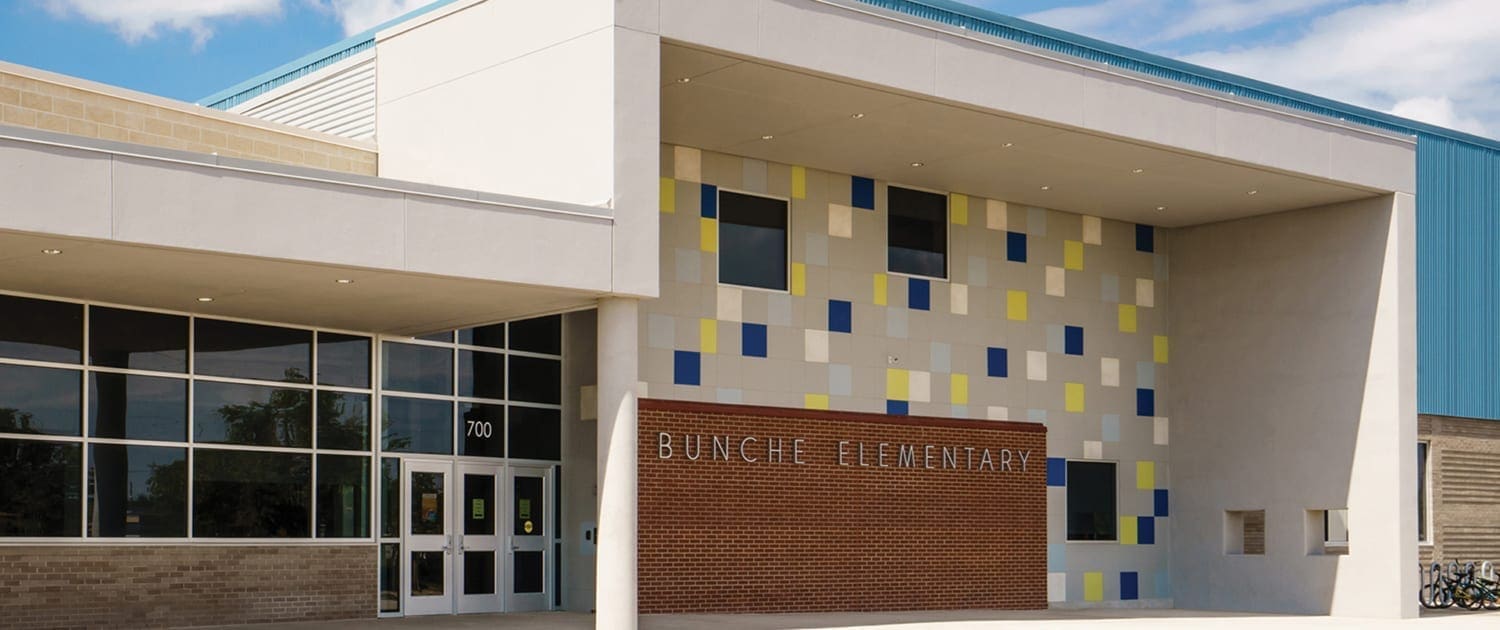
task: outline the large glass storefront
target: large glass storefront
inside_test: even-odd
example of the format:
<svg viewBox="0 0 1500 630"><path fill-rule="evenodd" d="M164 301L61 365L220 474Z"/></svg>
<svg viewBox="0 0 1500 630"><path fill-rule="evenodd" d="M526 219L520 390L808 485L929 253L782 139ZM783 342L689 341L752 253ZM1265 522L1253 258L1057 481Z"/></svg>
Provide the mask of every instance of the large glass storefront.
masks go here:
<svg viewBox="0 0 1500 630"><path fill-rule="evenodd" d="M562 338L559 316L402 339L0 293L0 540L25 541L273 542L380 543L381 612L403 613L417 593L440 594L444 602L426 601L429 613L465 610L453 587L463 588L473 609L508 610L515 586L554 577L554 558L519 554L523 547L551 545L553 496L530 496L552 489L560 457ZM415 542L434 530L442 540L436 569L431 551L413 553ZM507 525L524 506L527 531L512 535ZM541 600L545 608L553 589L545 588Z"/></svg>

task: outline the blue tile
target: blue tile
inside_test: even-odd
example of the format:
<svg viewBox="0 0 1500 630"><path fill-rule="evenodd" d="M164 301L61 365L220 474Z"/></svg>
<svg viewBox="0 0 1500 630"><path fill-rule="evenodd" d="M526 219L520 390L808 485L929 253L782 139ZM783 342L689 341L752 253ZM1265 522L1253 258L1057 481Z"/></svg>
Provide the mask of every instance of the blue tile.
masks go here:
<svg viewBox="0 0 1500 630"><path fill-rule="evenodd" d="M1169 517L1169 497L1167 489L1156 489L1154 492L1154 517Z"/></svg>
<svg viewBox="0 0 1500 630"><path fill-rule="evenodd" d="M1137 251L1146 252L1154 252L1154 229L1151 225L1136 224L1136 247Z"/></svg>
<svg viewBox="0 0 1500 630"><path fill-rule="evenodd" d="M925 311L930 310L930 302L931 284L929 280L914 278L908 279L908 306L912 309Z"/></svg>
<svg viewBox="0 0 1500 630"><path fill-rule="evenodd" d="M1072 355L1082 356L1084 353L1084 331L1082 327L1072 326L1066 326L1064 330L1065 334L1065 354Z"/></svg>
<svg viewBox="0 0 1500 630"><path fill-rule="evenodd" d="M1150 417L1155 416L1155 409L1154 390L1150 389L1137 389L1137 416Z"/></svg>
<svg viewBox="0 0 1500 630"><path fill-rule="evenodd" d="M717 218L717 190L716 186L708 184L701 184L701 217L713 219Z"/></svg>
<svg viewBox="0 0 1500 630"><path fill-rule="evenodd" d="M1015 232L1007 232L1007 250L1006 255L1008 261L1024 263L1027 262L1027 239L1026 234Z"/></svg>
<svg viewBox="0 0 1500 630"><path fill-rule="evenodd" d="M1120 416L1117 414L1104 414L1101 421L1102 435L1103 442L1120 442Z"/></svg>
<svg viewBox="0 0 1500 630"><path fill-rule="evenodd" d="M987 372L988 376L993 377L1004 378L1008 377L1008 349L991 347L987 349Z"/></svg>
<svg viewBox="0 0 1500 630"><path fill-rule="evenodd" d="M1154 577L1154 597L1159 598L1165 598L1171 595L1170 573L1165 570L1155 572Z"/></svg>
<svg viewBox="0 0 1500 630"><path fill-rule="evenodd" d="M1062 487L1066 486L1066 460L1063 458L1047 458L1047 486Z"/></svg>
<svg viewBox="0 0 1500 630"><path fill-rule="evenodd" d="M1137 538L1137 543L1142 545L1155 544L1155 536L1154 517L1148 516L1138 517Z"/></svg>
<svg viewBox="0 0 1500 630"><path fill-rule="evenodd" d="M834 300L828 300L828 330L832 332L852 333L852 305L850 301Z"/></svg>
<svg viewBox="0 0 1500 630"><path fill-rule="evenodd" d="M851 192L851 205L856 208L875 210L875 188L873 179L855 176L852 177Z"/></svg>
<svg viewBox="0 0 1500 630"><path fill-rule="evenodd" d="M1058 543L1049 543L1047 546L1047 552L1048 572L1055 572L1057 573L1066 572L1066 544Z"/></svg>
<svg viewBox="0 0 1500 630"><path fill-rule="evenodd" d="M763 324L742 323L742 355L749 357L767 357L767 326Z"/></svg>
<svg viewBox="0 0 1500 630"><path fill-rule="evenodd" d="M701 385L701 358L699 352L683 351L674 351L674 384L696 386Z"/></svg>
<svg viewBox="0 0 1500 630"><path fill-rule="evenodd" d="M909 404L907 401L887 400L887 415L909 415Z"/></svg>
<svg viewBox="0 0 1500 630"><path fill-rule="evenodd" d="M1139 600L1139 577L1137 572L1122 572L1120 575L1120 595L1122 600Z"/></svg>

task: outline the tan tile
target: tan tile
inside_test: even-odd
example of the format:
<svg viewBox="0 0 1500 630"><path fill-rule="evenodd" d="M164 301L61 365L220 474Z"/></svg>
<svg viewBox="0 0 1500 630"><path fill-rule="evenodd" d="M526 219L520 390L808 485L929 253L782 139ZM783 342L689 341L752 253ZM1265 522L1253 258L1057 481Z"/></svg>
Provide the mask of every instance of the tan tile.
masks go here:
<svg viewBox="0 0 1500 630"><path fill-rule="evenodd" d="M68 119L59 115L47 112L37 112L37 127L44 130L62 133L68 133Z"/></svg>
<svg viewBox="0 0 1500 630"><path fill-rule="evenodd" d="M29 91L22 91L20 95L20 105L25 108L38 111L50 112L52 105L52 98L37 92Z"/></svg>
<svg viewBox="0 0 1500 630"><path fill-rule="evenodd" d="M172 136L185 142L199 142L201 135L199 128L191 124L174 123L172 127Z"/></svg>
<svg viewBox="0 0 1500 630"><path fill-rule="evenodd" d="M74 135L89 137L98 137L99 133L99 125L89 121L67 118L67 132Z"/></svg>
<svg viewBox="0 0 1500 630"><path fill-rule="evenodd" d="M85 107L82 101L63 98L55 98L53 104L53 111L58 114L76 119L83 119L85 116Z"/></svg>
<svg viewBox="0 0 1500 630"><path fill-rule="evenodd" d="M172 133L172 125L168 122L158 118L151 117L143 119L143 125L142 129L145 133L162 136L170 136Z"/></svg>
<svg viewBox="0 0 1500 630"><path fill-rule="evenodd" d="M13 105L19 105L20 99L20 91L13 87L0 86L0 104Z"/></svg>
<svg viewBox="0 0 1500 630"><path fill-rule="evenodd" d="M125 142L129 142L129 130L120 127L104 125L99 127L98 137L102 139L116 141Z"/></svg>
<svg viewBox="0 0 1500 630"><path fill-rule="evenodd" d="M254 148L254 144L252 139L236 134L227 136L227 145L230 150L237 152L243 155L247 155L253 152Z"/></svg>
<svg viewBox="0 0 1500 630"><path fill-rule="evenodd" d="M0 119L9 124L18 125L24 127L36 127L36 112L32 110L8 105L0 106L4 113L0 113Z"/></svg>
<svg viewBox="0 0 1500 630"><path fill-rule="evenodd" d="M254 145L253 154L265 159L276 159L279 154L279 149L277 145L269 142L259 141L255 141Z"/></svg>
<svg viewBox="0 0 1500 630"><path fill-rule="evenodd" d="M115 113L113 108L102 107L98 106L91 106L86 108L86 115L87 119L93 122L107 124L114 124L115 120Z"/></svg>
<svg viewBox="0 0 1500 630"><path fill-rule="evenodd" d="M222 131L206 129L202 131L201 139L206 144L218 148L223 148L228 146L228 135Z"/></svg>

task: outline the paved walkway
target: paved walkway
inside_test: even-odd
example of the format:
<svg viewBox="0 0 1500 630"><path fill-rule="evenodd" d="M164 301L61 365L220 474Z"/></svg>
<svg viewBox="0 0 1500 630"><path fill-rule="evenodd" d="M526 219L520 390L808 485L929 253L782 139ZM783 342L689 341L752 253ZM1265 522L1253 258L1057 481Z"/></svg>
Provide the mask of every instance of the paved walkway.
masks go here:
<svg viewBox="0 0 1500 630"><path fill-rule="evenodd" d="M1268 628L1321 630L1334 628L1443 630L1468 629L1500 630L1500 612L1438 611L1413 620L1394 621L1347 618L1265 615L1181 610L1128 610L1094 609L1090 610L1002 611L949 611L897 613L833 613L750 615L648 615L641 618L640 630L860 630L1006 630L1037 627L1135 629L1175 628L1192 629ZM501 615L477 615L235 626L220 626L227 630L349 630L372 628L379 630L463 630L485 628L508 630L592 630L594 615L558 612Z"/></svg>

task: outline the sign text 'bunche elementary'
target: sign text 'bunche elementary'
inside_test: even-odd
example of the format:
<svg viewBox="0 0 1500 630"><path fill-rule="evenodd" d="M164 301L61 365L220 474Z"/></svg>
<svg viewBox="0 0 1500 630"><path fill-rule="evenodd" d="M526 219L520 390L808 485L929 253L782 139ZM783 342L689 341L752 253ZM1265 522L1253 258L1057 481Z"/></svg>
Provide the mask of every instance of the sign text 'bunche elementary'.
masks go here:
<svg viewBox="0 0 1500 630"><path fill-rule="evenodd" d="M742 461L748 463L811 465L815 457L825 457L841 466L855 467L985 471L1002 473L1019 471L1026 472L1031 451L957 445L911 444L841 440L821 448L810 446L807 439L795 438L683 435L675 436L667 432L658 432L657 457L664 460L681 458L692 461Z"/></svg>

